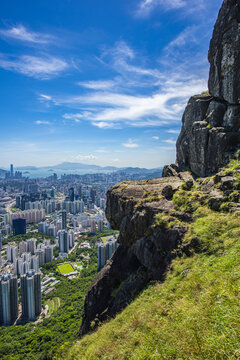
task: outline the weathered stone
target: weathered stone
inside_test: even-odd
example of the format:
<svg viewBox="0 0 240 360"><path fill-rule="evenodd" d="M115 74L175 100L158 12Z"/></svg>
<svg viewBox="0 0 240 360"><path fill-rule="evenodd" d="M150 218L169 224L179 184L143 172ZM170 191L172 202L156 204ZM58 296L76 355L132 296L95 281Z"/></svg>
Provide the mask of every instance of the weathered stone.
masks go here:
<svg viewBox="0 0 240 360"><path fill-rule="evenodd" d="M227 107L226 103L221 102L214 100L210 102L206 115L206 120L208 124L212 127L221 127L223 123L223 121L224 115L227 109Z"/></svg>
<svg viewBox="0 0 240 360"><path fill-rule="evenodd" d="M162 177L167 177L178 176L178 172L180 171L177 165L175 164L170 164L172 165L168 165L164 166L162 173Z"/></svg>
<svg viewBox="0 0 240 360"><path fill-rule="evenodd" d="M220 207L224 200L223 196L219 195L220 196L215 196L210 198L208 202L209 207L213 210L216 211L217 211L221 208Z"/></svg>
<svg viewBox="0 0 240 360"><path fill-rule="evenodd" d="M231 131L238 131L240 128L240 106L236 105L229 105L226 112L225 112L223 120L223 125L226 129L227 128L231 129Z"/></svg>
<svg viewBox="0 0 240 360"><path fill-rule="evenodd" d="M230 176L226 176L222 178L221 179L221 190L231 190L233 188L233 184L234 178Z"/></svg>
<svg viewBox="0 0 240 360"><path fill-rule="evenodd" d="M189 121L185 121L185 112L183 116L183 126L177 142L177 163L179 168L184 167L192 171L196 176L200 176L202 177L211 175L217 172L220 168L228 163L240 145L240 133L238 130L238 108L230 106L230 110L227 109L224 115L220 117L219 122L216 119L211 123L222 123L222 126L218 127L213 127L207 122L208 116L205 120ZM216 111L219 115L219 110L214 100L215 105L209 114L212 120L215 118L214 111ZM194 103L193 107L202 106L198 103ZM185 127L187 123L189 127ZM234 125L230 128L230 124ZM211 107L211 102L208 106ZM223 126L225 123L226 127Z"/></svg>
<svg viewBox="0 0 240 360"><path fill-rule="evenodd" d="M167 199L171 199L173 195L173 190L171 185L167 185L163 188L162 192L161 192L163 196Z"/></svg>
<svg viewBox="0 0 240 360"><path fill-rule="evenodd" d="M240 84L239 80L240 76L240 25L239 27L240 19L240 0L224 0L215 25L211 42L208 56L210 64L209 87L210 94L217 98L219 98L224 100L231 104L238 104L240 101Z"/></svg>

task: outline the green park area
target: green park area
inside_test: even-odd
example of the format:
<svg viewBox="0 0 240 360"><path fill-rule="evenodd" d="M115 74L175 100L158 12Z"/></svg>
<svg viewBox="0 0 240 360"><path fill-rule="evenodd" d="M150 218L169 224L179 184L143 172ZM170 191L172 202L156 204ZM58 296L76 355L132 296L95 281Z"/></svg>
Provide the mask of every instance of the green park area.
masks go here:
<svg viewBox="0 0 240 360"><path fill-rule="evenodd" d="M68 263L64 264L58 265L58 267L57 267L60 273L63 275L73 272L74 272L74 270L71 264Z"/></svg>
<svg viewBox="0 0 240 360"><path fill-rule="evenodd" d="M102 242L105 243L106 243L108 236L103 236L105 237L101 237Z"/></svg>

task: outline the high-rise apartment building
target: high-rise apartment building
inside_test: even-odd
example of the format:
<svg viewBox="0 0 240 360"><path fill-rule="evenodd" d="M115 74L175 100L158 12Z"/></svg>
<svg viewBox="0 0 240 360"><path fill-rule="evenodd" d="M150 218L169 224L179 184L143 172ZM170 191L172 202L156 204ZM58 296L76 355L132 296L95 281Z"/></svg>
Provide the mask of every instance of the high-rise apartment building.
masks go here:
<svg viewBox="0 0 240 360"><path fill-rule="evenodd" d="M17 258L18 254L18 250L17 246L9 245L7 248L7 261L13 263L16 258Z"/></svg>
<svg viewBox="0 0 240 360"><path fill-rule="evenodd" d="M53 246L49 245L48 244L45 248L45 263L51 262L53 259Z"/></svg>
<svg viewBox="0 0 240 360"><path fill-rule="evenodd" d="M12 220L13 230L13 235L26 234L26 219L24 218L17 218Z"/></svg>
<svg viewBox="0 0 240 360"><path fill-rule="evenodd" d="M34 238L30 238L32 239L27 239L27 252L31 253L33 255L35 254L36 248L36 244L37 240Z"/></svg>
<svg viewBox="0 0 240 360"><path fill-rule="evenodd" d="M37 249L35 254L36 254L37 257L38 255L39 267L41 267L45 262L45 249L39 249L41 248Z"/></svg>
<svg viewBox="0 0 240 360"><path fill-rule="evenodd" d="M14 178L12 177L14 177L14 173L13 164L11 164L10 167L10 177Z"/></svg>
<svg viewBox="0 0 240 360"><path fill-rule="evenodd" d="M72 203L73 202L75 198L74 193L74 189L72 186L69 190L69 199Z"/></svg>
<svg viewBox="0 0 240 360"><path fill-rule="evenodd" d="M41 313L41 274L32 270L26 273L26 275L22 275L20 280L21 286L21 290L22 312L22 316L24 319L31 320L35 320L37 316Z"/></svg>
<svg viewBox="0 0 240 360"><path fill-rule="evenodd" d="M21 256L22 254L27 252L27 242L25 241L21 241L19 244L19 255Z"/></svg>
<svg viewBox="0 0 240 360"><path fill-rule="evenodd" d="M69 235L67 231L65 230L60 230L58 236L59 234L59 252L66 253L70 252L69 251L70 246L69 241Z"/></svg>
<svg viewBox="0 0 240 360"><path fill-rule="evenodd" d="M118 244L116 240L112 240L114 241L108 241L104 244L102 244L98 245L98 270L100 270L105 264L107 260L111 258L111 257L115 251L119 246L119 242Z"/></svg>
<svg viewBox="0 0 240 360"><path fill-rule="evenodd" d="M20 257L19 257L15 259L13 263L14 263L14 275L19 276L17 275L22 275L24 274L23 269L23 259Z"/></svg>
<svg viewBox="0 0 240 360"><path fill-rule="evenodd" d="M7 275L2 275L0 279L0 323L4 325L8 325L12 323L17 319L18 315L18 288L17 277L13 276L10 274L5 274Z"/></svg>
<svg viewBox="0 0 240 360"><path fill-rule="evenodd" d="M67 214L66 210L63 210L62 213L62 229L66 229L67 219Z"/></svg>

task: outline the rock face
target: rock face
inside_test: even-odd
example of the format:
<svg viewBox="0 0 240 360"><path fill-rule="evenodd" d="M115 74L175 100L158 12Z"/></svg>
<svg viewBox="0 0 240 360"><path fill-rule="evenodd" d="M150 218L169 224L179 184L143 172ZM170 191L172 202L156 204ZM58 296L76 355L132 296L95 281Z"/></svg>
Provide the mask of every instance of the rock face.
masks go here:
<svg viewBox="0 0 240 360"><path fill-rule="evenodd" d="M240 103L240 85L239 81L240 73L240 0L224 0L216 23L214 29L208 56L210 64L209 85L209 90L212 95L217 98L226 101L230 104L236 104Z"/></svg>
<svg viewBox="0 0 240 360"><path fill-rule="evenodd" d="M177 163L169 166L165 166L163 172L163 178L136 182L121 182L108 191L106 215L113 229L120 229L119 241L120 246L95 279L86 297L80 334L83 335L95 327L98 323L122 310L150 280L163 280L168 266L174 256L174 251L181 242L186 231L187 223L192 220L190 214L178 212L171 200L174 192L184 185L185 190L191 189L194 181L191 174L202 177L215 173L228 162L240 145L240 0L224 0L214 30L209 52L210 69L209 82L209 93L191 97L185 110L182 121L182 129L177 142ZM234 179L229 174L221 178L217 174L214 179L203 185L202 189L209 195L208 205L214 210L219 210L224 198L233 187ZM214 189L215 182L220 184L218 188ZM197 239L192 239L193 243L197 243Z"/></svg>
<svg viewBox="0 0 240 360"><path fill-rule="evenodd" d="M120 235L118 240L121 245L94 280L86 297L80 334L83 335L96 326L98 322L113 316L125 307L150 280L163 280L166 269L172 258L172 252L180 242L186 230L184 226L177 225L167 229L156 221L156 215L161 212L173 220L179 218L186 222L192 220L188 216L176 211L171 199L174 192L181 187L184 182L180 177L169 177L145 181L121 182L108 191L106 215L113 229L120 229ZM185 174L189 180L189 174Z"/></svg>
<svg viewBox="0 0 240 360"><path fill-rule="evenodd" d="M180 168L190 170L199 177L204 177L212 174L218 171L218 169L227 164L240 145L240 106L236 105L230 105L215 98L202 95L204 96L195 96L191 97L185 110L182 121L182 129L177 141L177 163Z"/></svg>
<svg viewBox="0 0 240 360"><path fill-rule="evenodd" d="M224 0L216 23L214 29L208 56L210 64L209 83L209 95L193 96L189 101L185 110L182 121L182 129L177 142L177 162L179 167L191 170L195 175L204 177L213 174L230 160L234 152L239 148L240 142L240 84L239 80L240 76L240 0Z"/></svg>

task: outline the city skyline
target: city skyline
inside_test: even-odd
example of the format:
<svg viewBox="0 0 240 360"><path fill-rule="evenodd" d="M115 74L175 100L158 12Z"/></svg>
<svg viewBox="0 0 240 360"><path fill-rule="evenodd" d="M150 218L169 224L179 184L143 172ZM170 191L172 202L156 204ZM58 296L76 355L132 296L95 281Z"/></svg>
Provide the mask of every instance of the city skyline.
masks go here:
<svg viewBox="0 0 240 360"><path fill-rule="evenodd" d="M118 167L136 166L140 167L153 168L175 161L175 144L181 125L181 116L187 101L191 95L207 90L208 64L206 55L214 24L221 1L185 0L164 1L160 0L137 0L112 2L108 0L102 2L92 1L84 3L73 0L59 4L56 0L49 2L34 3L24 0L20 3L14 0L1 5L0 33L1 51L0 57L1 95L1 156L0 167L6 168L11 162L16 166L49 166L67 161Z"/></svg>

